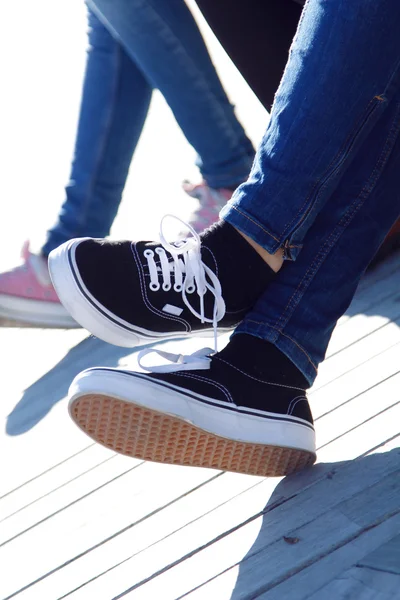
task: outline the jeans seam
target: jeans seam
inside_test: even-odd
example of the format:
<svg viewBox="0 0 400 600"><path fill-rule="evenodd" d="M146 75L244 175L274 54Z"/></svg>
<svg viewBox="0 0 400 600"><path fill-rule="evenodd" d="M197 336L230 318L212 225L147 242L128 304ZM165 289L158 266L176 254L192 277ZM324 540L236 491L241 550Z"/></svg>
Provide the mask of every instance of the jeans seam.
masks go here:
<svg viewBox="0 0 400 600"><path fill-rule="evenodd" d="M399 79L400 61L398 61L395 66L382 94L376 94L369 102L364 112L365 123L361 126L358 134L354 138L353 143L348 150L347 156L363 129L375 112L379 105L387 101L387 96L388 91L394 84L394 80ZM328 167L329 170L333 163L349 141L350 136L354 134L352 132L347 136L346 140ZM314 186L306 201L302 208L303 208L314 191L316 187L320 182L322 177L321 176ZM373 102L375 105L374 109L368 114L369 107ZM306 213L298 224L297 228L300 226L306 216ZM286 227L282 235L286 234L287 228ZM295 219L293 219L289 226L292 224ZM325 183L329 182L329 177L328 179ZM300 214L298 212L295 218ZM302 15L304 14L304 9Z"/></svg>
<svg viewBox="0 0 400 600"><path fill-rule="evenodd" d="M289 314L285 320L285 314L297 300L298 296L302 296L304 292L300 293L299 290L308 278L308 286L317 271L326 257L330 250L337 241L365 200L372 191L378 180L380 175L393 148L394 141L400 127L400 122L396 119L400 106L399 102L398 109L395 115L392 126L389 132L382 150L377 160L374 168L366 183L355 200L348 208L324 243L317 255L313 263L306 272L286 305L277 322L275 327L279 330L286 325L291 315Z"/></svg>
<svg viewBox="0 0 400 600"><path fill-rule="evenodd" d="M375 110L384 100L375 95L368 103L361 119L358 119L355 125L335 155L332 159L324 173L317 180L302 206L298 211L294 218L286 225L282 233L282 239L302 212L304 213L297 224L296 229L303 223L308 213L312 208L321 192L330 181L332 177L342 166L351 151L354 144L367 123L375 112ZM375 105L369 115L368 112L373 104ZM333 170L335 162L338 163L335 169ZM352 136L354 136L352 143L351 140ZM313 203L312 196L315 196ZM362 119L366 119L364 123ZM347 149L348 144L350 144Z"/></svg>
<svg viewBox="0 0 400 600"><path fill-rule="evenodd" d="M116 66L114 84L114 90L113 90L109 113L105 127L99 143L99 150L96 162L92 172L92 176L90 182L89 187L84 204L82 207L79 222L81 228L85 221L89 207L93 198L93 194L101 163L103 159L108 137L111 129L111 124L115 109L115 103L121 66L121 51L119 43L115 42L116 46L115 53L115 60Z"/></svg>
<svg viewBox="0 0 400 600"><path fill-rule="evenodd" d="M231 208L235 209L240 214L255 225L262 231L273 239L281 246L288 242L287 246L290 248L302 248L302 245L295 245L290 244L290 240L286 240L285 237L288 231L293 224L298 219L302 212L304 213L296 225L297 230L303 222L323 189L329 182L336 171L343 165L359 135L374 113L376 108L384 101L381 96L374 96L368 103L366 108L363 112L363 117L357 120L356 124L349 133L341 146L323 173L314 184L301 207L292 219L284 228L278 239L264 227L245 214L235 206L231 204ZM335 162L339 163L334 170L332 170ZM374 110L370 110L372 105L374 105ZM354 138L352 143L350 144L352 136ZM310 202L314 195L314 202Z"/></svg>
<svg viewBox="0 0 400 600"><path fill-rule="evenodd" d="M193 73L196 73L197 80L201 81L204 88L213 100L218 106L219 119L222 115L224 122L224 127L228 126L229 128L231 141L234 146L239 143L238 135L229 124L224 115L224 110L221 109L220 102L218 97L208 83L207 79L203 74L201 70L197 68L196 62L194 61L189 53L166 21L161 18L155 7L149 4L147 8L153 12L153 14L158 20L169 32L174 39L176 46L180 48L180 52L182 52L188 62ZM229 104L231 104L224 89L222 88L223 92L225 95ZM245 152L242 157L247 155Z"/></svg>
<svg viewBox="0 0 400 600"><path fill-rule="evenodd" d="M257 222L255 221L250 217L241 211L240 209L233 205L230 205L230 208L234 209L236 211L242 216L251 222L261 230L273 239L278 243L281 241L277 238L262 226Z"/></svg>

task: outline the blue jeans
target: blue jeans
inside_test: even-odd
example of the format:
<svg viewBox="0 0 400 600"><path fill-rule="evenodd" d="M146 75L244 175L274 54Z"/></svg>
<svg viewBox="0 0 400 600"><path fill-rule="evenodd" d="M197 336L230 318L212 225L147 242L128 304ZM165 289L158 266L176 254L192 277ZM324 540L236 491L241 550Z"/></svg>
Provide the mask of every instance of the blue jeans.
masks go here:
<svg viewBox="0 0 400 600"><path fill-rule="evenodd" d="M166 99L185 135L198 154L198 165L204 178L211 187L234 187L247 178L254 156L254 151L222 87L194 19L183 0L89 0L89 48L72 172L66 190L66 200L42 250L44 256L70 238L83 236L102 237L108 235L120 203L130 164L147 115L153 88L158 88Z"/></svg>
<svg viewBox="0 0 400 600"><path fill-rule="evenodd" d="M221 216L272 253L283 247L286 260L277 277L236 331L253 335L272 342L286 354L312 383L325 353L333 328L350 303L360 278L400 211L400 4L397 0L308 0L290 54L288 63L272 109L271 119L248 181L239 188L232 201L222 211Z"/></svg>

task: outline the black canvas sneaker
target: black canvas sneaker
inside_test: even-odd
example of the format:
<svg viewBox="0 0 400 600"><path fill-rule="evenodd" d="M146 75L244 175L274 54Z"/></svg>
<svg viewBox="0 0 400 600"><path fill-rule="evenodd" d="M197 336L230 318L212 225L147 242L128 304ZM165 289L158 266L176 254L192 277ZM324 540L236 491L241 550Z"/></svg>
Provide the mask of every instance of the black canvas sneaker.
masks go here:
<svg viewBox="0 0 400 600"><path fill-rule="evenodd" d="M65 307L78 323L100 339L119 346L133 347L142 343L188 336L210 334L222 333L232 330L243 318L275 274L242 237L227 223L217 233L201 238L189 225L190 237L175 243L167 242L161 230L159 242L115 242L99 239L84 238L71 240L53 251L49 258L49 271L58 296Z"/></svg>
<svg viewBox="0 0 400 600"><path fill-rule="evenodd" d="M189 356L179 356L155 350L143 350L141 361L147 353L155 352L176 364L153 368L149 374L102 367L89 369L78 375L71 385L69 411L74 422L95 441L119 453L141 459L164 463L204 467L263 476L282 476L311 465L315 462L315 435L312 417L304 388L263 379L251 366L251 353L266 342L247 335L235 335L224 350L214 355L210 349L204 349ZM240 367L246 362L246 371Z"/></svg>

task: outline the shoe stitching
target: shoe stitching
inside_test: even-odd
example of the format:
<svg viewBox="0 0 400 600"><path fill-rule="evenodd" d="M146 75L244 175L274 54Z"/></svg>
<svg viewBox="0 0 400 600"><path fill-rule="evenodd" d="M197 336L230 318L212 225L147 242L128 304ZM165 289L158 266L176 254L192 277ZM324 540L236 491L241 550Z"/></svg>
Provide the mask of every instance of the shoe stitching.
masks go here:
<svg viewBox="0 0 400 600"><path fill-rule="evenodd" d="M236 206L232 204L230 207L231 208L235 210L244 217L255 225L265 233L269 236L271 237L279 244L281 243L280 239L279 239L271 233L264 227L257 222L248 215L243 212Z"/></svg>
<svg viewBox="0 0 400 600"><path fill-rule="evenodd" d="M136 249L136 243L131 245L132 252L137 268L138 272L141 291L143 301L147 308L156 315L171 321L180 323L184 325L186 329L186 332L190 332L191 328L189 323L183 319L165 315L160 311L154 307L152 305L148 299L145 287L142 283L142 275L145 275L141 271L141 265L138 253Z"/></svg>
<svg viewBox="0 0 400 600"><path fill-rule="evenodd" d="M223 393L230 403L235 404L231 395L229 391L226 387L219 383L213 381L207 378L192 374L182 373L174 373L174 375L184 377L190 378L213 385Z"/></svg>
<svg viewBox="0 0 400 600"><path fill-rule="evenodd" d="M208 250L210 253L214 261L215 269L215 274L218 278L218 265L214 254L211 249L207 246L203 245L202 248Z"/></svg>
<svg viewBox="0 0 400 600"><path fill-rule="evenodd" d="M372 191L376 184L376 182L386 163L394 143L393 136L397 128L397 123L393 124L386 140L384 146L368 179L356 198L333 229L316 256L311 265L307 270L292 296L289 300L277 323L281 327L286 325L296 307L311 283L316 274L325 260L327 255L330 251L361 207L362 203ZM304 218L303 216L298 225L299 226ZM356 138L353 138L352 144L354 144ZM368 106L373 102L374 99L370 101ZM321 192L322 186L316 196ZM351 151L351 145L350 147L347 152ZM349 144L350 142L350 133L349 135Z"/></svg>
<svg viewBox="0 0 400 600"><path fill-rule="evenodd" d="M289 386L282 384L266 381L257 378L246 373L237 367L233 365L227 361L217 356L213 356L213 360L218 360L226 364L239 372L247 377L248 377L260 383L293 390L298 390L303 392L305 391L301 388L296 387L292 386Z"/></svg>
<svg viewBox="0 0 400 600"><path fill-rule="evenodd" d="M306 397L302 396L292 399L291 402L289 404L288 409L286 414L288 415L292 415L293 417L293 412L298 403L302 401L305 401L307 404L308 406L308 401Z"/></svg>

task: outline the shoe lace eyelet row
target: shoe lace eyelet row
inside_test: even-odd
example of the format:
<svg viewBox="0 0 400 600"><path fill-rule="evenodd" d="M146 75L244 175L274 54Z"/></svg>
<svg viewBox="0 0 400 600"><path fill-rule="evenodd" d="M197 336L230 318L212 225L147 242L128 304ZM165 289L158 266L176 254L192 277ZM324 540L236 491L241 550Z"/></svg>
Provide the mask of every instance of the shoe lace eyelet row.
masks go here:
<svg viewBox="0 0 400 600"><path fill-rule="evenodd" d="M161 289L167 293L173 288L175 292L181 292L183 302L192 313L203 322L213 323L215 345L216 349L217 327L218 322L222 319L225 313L225 303L223 299L221 285L215 273L201 260L201 241L199 236L193 228L177 217L168 214L161 220L160 233L160 245L153 250L147 247L142 253L146 259L150 277L149 289L154 293ZM176 219L188 229L191 235L176 245L168 242L165 237L163 231L164 220L169 217ZM204 296L209 291L214 297L214 305L212 318L206 317L204 310ZM187 296L196 292L199 297L200 303L199 313L190 303ZM159 260L156 264L155 253Z"/></svg>

